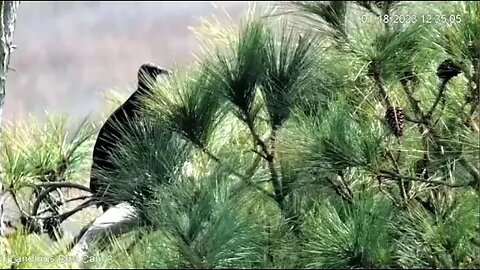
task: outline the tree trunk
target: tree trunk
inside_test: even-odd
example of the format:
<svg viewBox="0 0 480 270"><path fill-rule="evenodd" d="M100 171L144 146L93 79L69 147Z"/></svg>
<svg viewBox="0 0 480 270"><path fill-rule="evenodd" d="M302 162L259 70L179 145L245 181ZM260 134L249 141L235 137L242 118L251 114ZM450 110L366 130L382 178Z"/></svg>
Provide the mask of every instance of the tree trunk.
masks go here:
<svg viewBox="0 0 480 270"><path fill-rule="evenodd" d="M10 55L13 49L12 42L15 26L17 14L17 10L21 1L2 1L0 4L0 36L1 40L0 65L0 126L3 113L3 107L5 98L6 78L8 73L10 60ZM3 178L0 174L0 238L3 237L5 231L4 212L4 203L5 199L4 192ZM1 137L0 139L0 148L1 146Z"/></svg>

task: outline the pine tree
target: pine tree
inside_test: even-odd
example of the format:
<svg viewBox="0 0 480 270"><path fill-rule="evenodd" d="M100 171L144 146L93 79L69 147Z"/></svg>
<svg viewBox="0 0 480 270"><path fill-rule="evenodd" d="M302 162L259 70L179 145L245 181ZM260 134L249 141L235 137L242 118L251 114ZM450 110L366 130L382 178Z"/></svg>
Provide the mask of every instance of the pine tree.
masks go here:
<svg viewBox="0 0 480 270"><path fill-rule="evenodd" d="M290 15L277 20L251 12L238 27L219 32L230 38L209 40L196 64L183 73L175 71L171 77L156 84L153 94L143 100L146 118L129 124L121 131L127 135L114 159L118 171L102 174L103 181L110 185L110 200L118 202L129 201L150 223L141 240L124 237L117 240L131 244L127 251L115 247L113 253L117 266L170 268L480 268L480 244L478 240L479 200L478 133L463 123L464 116L479 119L479 112L465 95L472 93L479 70L471 45L480 39L479 4L475 2L445 3L436 8L443 13L462 14L462 23L444 26L420 23L400 24L378 20L379 15L406 14L436 14L428 3L362 1L331 3L309 1L282 3L279 8Z"/></svg>

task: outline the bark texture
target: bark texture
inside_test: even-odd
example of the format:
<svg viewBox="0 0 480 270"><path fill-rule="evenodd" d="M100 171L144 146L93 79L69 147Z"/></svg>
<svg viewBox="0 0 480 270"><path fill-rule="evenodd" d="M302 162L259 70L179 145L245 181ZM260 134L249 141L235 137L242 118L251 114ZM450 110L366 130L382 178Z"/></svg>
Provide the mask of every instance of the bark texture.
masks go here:
<svg viewBox="0 0 480 270"><path fill-rule="evenodd" d="M13 33L14 33L17 16L17 10L21 1L2 1L0 4L0 36L1 42L0 63L0 127L3 113L3 107L5 98L6 80L9 69L10 57L12 51L14 47L12 43L13 39ZM5 198L4 193L5 187L3 184L3 177L1 174L2 169L0 165L0 237L3 237L6 230L6 224L4 219L5 215L4 206ZM2 141L0 137L0 148Z"/></svg>

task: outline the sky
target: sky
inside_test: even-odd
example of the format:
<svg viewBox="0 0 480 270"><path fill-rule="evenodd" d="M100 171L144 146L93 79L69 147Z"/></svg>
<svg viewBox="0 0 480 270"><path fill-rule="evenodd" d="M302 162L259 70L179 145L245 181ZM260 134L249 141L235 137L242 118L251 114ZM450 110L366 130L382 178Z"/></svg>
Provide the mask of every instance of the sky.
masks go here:
<svg viewBox="0 0 480 270"><path fill-rule="evenodd" d="M105 94L112 90L127 94L135 90L136 72L143 62L152 62L167 69L174 66L181 68L189 65L193 60L193 54L199 50L199 44L189 26L199 26L200 18L210 18L215 15L221 20L227 20L226 12L236 21L244 14L249 2L155 2L151 1L137 2L70 2L52 1L34 2L22 1L19 8L14 37L14 44L18 46L11 56L10 70L7 79L5 107L3 117L4 121L16 121L24 119L30 115L41 118L45 117L45 113L62 114L74 119L82 118L87 115L99 115L107 110Z"/></svg>

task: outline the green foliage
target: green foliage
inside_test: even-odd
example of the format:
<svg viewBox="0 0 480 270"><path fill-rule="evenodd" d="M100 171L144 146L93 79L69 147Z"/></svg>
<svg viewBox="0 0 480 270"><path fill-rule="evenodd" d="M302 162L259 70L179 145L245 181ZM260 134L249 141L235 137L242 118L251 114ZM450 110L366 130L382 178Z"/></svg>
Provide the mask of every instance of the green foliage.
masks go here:
<svg viewBox="0 0 480 270"><path fill-rule="evenodd" d="M206 72L200 70L193 74L189 74L189 76L181 77L175 74L170 80L157 84L154 92L146 101L151 116L165 122L164 125L169 127L175 132L182 135L185 139L190 140L193 144L202 149L206 147L213 132L216 126L222 119L222 105L220 101L213 90L219 87L218 83L210 78Z"/></svg>
<svg viewBox="0 0 480 270"><path fill-rule="evenodd" d="M110 191L106 196L105 200L115 203L125 201L130 203L134 206L144 210L152 201L155 188L163 183L167 183L173 181L181 170L184 163L187 159L189 146L177 135L155 122L147 119L143 121L129 121L120 125L115 125L124 138L128 138L119 142L119 150L113 154L112 161L119 170L111 171L100 171L99 176L103 184L107 186Z"/></svg>
<svg viewBox="0 0 480 270"><path fill-rule="evenodd" d="M260 260L260 247L258 243L258 233L250 223L239 215L239 205L235 194L229 194L228 189L227 175L220 170L205 179L182 179L170 185L162 186L158 194L156 205L163 205L163 207L154 207L152 219L156 220L159 226L163 228L167 238L179 254L170 262L170 267L202 268L223 267L232 267L236 265L252 265Z"/></svg>
<svg viewBox="0 0 480 270"><path fill-rule="evenodd" d="M50 182L83 183L88 179L91 151L94 142L93 137L96 131L91 122L86 118L74 123L65 117L47 115L43 120L31 117L21 121L3 123L2 131L2 151L1 155L2 179L5 189L20 209L22 214L32 215L37 198L36 193L47 189L38 185ZM23 227L19 227L15 233L7 238L2 238L0 244L0 268L7 268L13 267L22 268L45 268L49 269L71 267L71 263L62 263L57 256L65 244L66 237L58 242L54 243L45 235L32 235ZM51 198L46 197L38 205L53 207ZM60 196L60 199L69 193L62 188L56 190ZM63 251L60 256L66 255ZM11 204L9 209L14 209ZM12 203L8 199L6 203ZM16 225L14 220L10 220Z"/></svg>
<svg viewBox="0 0 480 270"><path fill-rule="evenodd" d="M302 112L298 112L294 118L295 124L295 129L290 129L295 132L285 139L284 146L285 152L299 152L303 156L302 167L307 170L315 168L321 172L336 172L341 171L349 167L362 167L373 166L378 162L382 141L382 134L378 127L364 123L360 123L354 119L346 106L345 102L339 101L328 105L325 112L320 115L307 116Z"/></svg>
<svg viewBox="0 0 480 270"><path fill-rule="evenodd" d="M0 244L0 267L3 269L8 269L13 268L17 269L32 268L38 269L73 268L74 266L72 262L66 259L66 252L61 252L63 243L52 243L44 236L32 235L28 235L23 231L19 230L12 237L7 240L2 238L2 242Z"/></svg>
<svg viewBox="0 0 480 270"><path fill-rule="evenodd" d="M27 183L32 183L40 181L46 181L43 177L52 172L59 178L58 180L52 179L48 181L60 181L67 179L71 179L76 182L81 180L79 176L84 175L85 170L92 145L92 137L95 131L90 123L85 119L79 123L78 127L73 128L67 126L68 122L66 118L59 117L47 116L46 122L42 123L37 119L32 118L22 122L10 123L6 123L2 129L2 136L4 143L2 154L2 167L4 171L3 178L6 184L15 189Z"/></svg>
<svg viewBox="0 0 480 270"><path fill-rule="evenodd" d="M309 254L309 260L306 267L319 268L348 268L365 267L372 268L388 267L391 261L392 251L390 245L390 227L394 210L389 202L384 200L377 200L371 197L359 199L354 205L345 207L335 207L328 202L323 203L313 211L309 215L304 228L306 237L304 251Z"/></svg>
<svg viewBox="0 0 480 270"><path fill-rule="evenodd" d="M240 31L239 38L231 42L232 49L223 54L219 47L213 54L213 60L208 60L204 66L210 75L217 83L212 89L221 89L226 97L237 109L238 118L251 126L260 108L255 108L255 100L257 87L263 92L268 113L273 127L281 126L288 118L289 112L287 108L291 108L291 100L290 96L296 94L306 83L317 59L315 55L319 52L311 34L302 34L294 29L287 28L286 20L279 25L280 31L273 31L266 21L259 19L249 19Z"/></svg>
<svg viewBox="0 0 480 270"><path fill-rule="evenodd" d="M452 58L459 61L466 60L475 63L474 61L478 61L480 53L480 28L479 24L480 16L479 18L480 7L479 3L475 1L464 1L457 4L445 7L445 12L448 12L448 14L459 15L462 23L456 23L437 29L436 33L439 37L437 40L436 44L448 54Z"/></svg>
<svg viewBox="0 0 480 270"><path fill-rule="evenodd" d="M327 36L331 36L338 42L343 42L347 39L346 28L346 22L347 6L348 2L344 1L333 1L329 3L325 3L324 1L292 1L286 3L287 10L291 12L295 12L295 14L301 16L303 22L306 22L307 27L316 29Z"/></svg>
<svg viewBox="0 0 480 270"><path fill-rule="evenodd" d="M424 40L422 39L428 38L428 25L420 23L408 25L395 24L390 31L370 31L366 28L363 28L359 31L348 45L351 49L353 53L368 64L367 74L379 74L383 79L388 81L393 78L402 78L406 72L418 67L424 69L422 65L428 55L425 51Z"/></svg>
<svg viewBox="0 0 480 270"><path fill-rule="evenodd" d="M265 47L266 41L265 24L259 21L248 21L243 26L236 41L232 41L234 45L224 54L219 51L214 52L214 62L207 62L206 66L213 77L221 83L218 88L219 94L224 95L229 102L235 106L237 116L246 123L251 122L255 115L254 104L257 83L259 83L264 73L264 62L266 59Z"/></svg>
<svg viewBox="0 0 480 270"><path fill-rule="evenodd" d="M412 213L403 213L401 216L401 227L399 227L398 235L396 256L401 267L408 268L476 268L479 264L480 247L478 244L478 221L480 217L479 201L478 197L469 192L460 192L451 200L444 201L438 204L438 211L434 216L420 208L414 209Z"/></svg>
<svg viewBox="0 0 480 270"><path fill-rule="evenodd" d="M106 196L113 202L127 201L136 207L150 226L141 239L134 235L120 237L111 249L97 252L115 258L117 267L197 268L478 268L480 263L478 170L478 127L471 123L480 118L477 106L472 101L478 85L479 4L472 2L450 3L434 7L426 3L357 1L353 2L298 2L281 5L289 14L276 22L269 16L250 16L237 28L228 25L203 46L205 54L186 74L176 74L153 84L154 92L144 100L146 112L142 120L130 123L121 131L126 137L114 159L118 170L99 173L112 192ZM462 23L449 25L383 22L378 16L410 14L438 14L447 13L462 15ZM393 137L386 126L385 111L392 104L405 109L405 129L402 137ZM451 57L462 65L462 73L439 88L438 64ZM22 177L30 163L24 162L7 168L12 175ZM46 158L36 158L34 163L47 167ZM5 160L19 160L25 156L16 154ZM134 248L127 248L128 243L135 243ZM312 34L319 29L322 35Z"/></svg>
<svg viewBox="0 0 480 270"><path fill-rule="evenodd" d="M292 104L291 99L291 95L295 94L308 83L309 76L313 69L316 59L317 50L315 50L315 44L312 40L312 35L303 36L295 30L288 30L286 22L282 22L280 33L271 34L267 41L266 48L267 54L264 65L266 66L266 76L262 89L264 93L266 101L266 105L271 121L272 127L279 127L289 118L289 110Z"/></svg>
<svg viewBox="0 0 480 270"><path fill-rule="evenodd" d="M235 38L225 38L206 49L207 57L184 75L176 75L155 85L156 91L146 101L150 121L169 134L155 135L158 145L139 148L140 142L128 144L119 157L125 176L114 178L130 200L140 208L158 230L146 237L162 237L157 260L147 260L154 267L302 267L331 268L370 267L432 267L436 265L452 267L473 266L478 244L468 240L475 232L473 207L440 199L469 191L435 187L416 178L415 164L427 151L431 159L429 180L446 179L450 184L472 176L469 171L454 165L462 155L473 163L475 149L471 130L466 129L456 115L465 108L458 105L464 98L456 89L442 111L435 111L434 136L423 139L416 124L408 124L402 139L392 139L385 126L383 97L376 94L380 85L392 102L404 107L409 116L421 118L411 99L420 100L420 110L428 110L438 94L438 79L434 72L445 54L432 41L441 36L431 31L443 29L433 25L384 23L374 19L363 25L349 17L360 14L400 14L414 8L406 3L380 4L362 2L329 4L304 3L291 5L310 19L316 16L319 29L327 29L337 46L319 42L319 36L289 25L282 19L278 25L267 20L250 17L236 30L229 28L227 32L239 31ZM126 182L144 172L145 163L162 171L151 181L133 181L148 183L150 195L142 200L127 194L135 194ZM276 169L282 186L282 203L258 192L258 187L277 193L271 172ZM252 140L274 152L278 163L273 164L265 157L250 151ZM163 162L151 157L138 160L135 153L150 153L153 148L165 155ZM453 79L449 87L461 89L468 77ZM190 175L180 173L178 168L188 163L194 169ZM244 177L257 184L256 188L239 179ZM448 212L426 213L428 207L435 209ZM478 196L470 194L470 202L478 201ZM450 232L452 239L440 236ZM432 259L438 250L444 253ZM447 213L458 215L449 219ZM175 138L174 143L165 138ZM422 206L417 202L427 200Z"/></svg>

